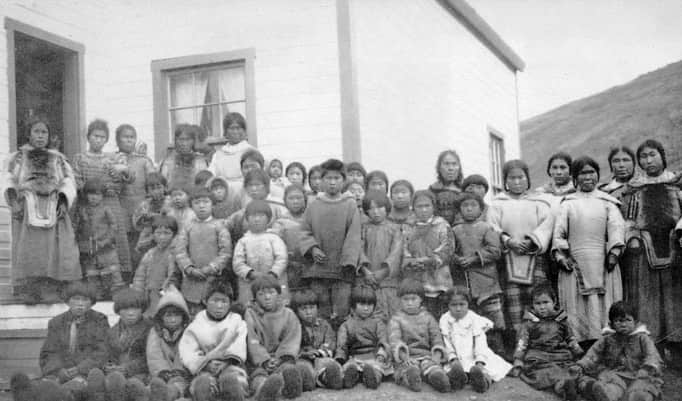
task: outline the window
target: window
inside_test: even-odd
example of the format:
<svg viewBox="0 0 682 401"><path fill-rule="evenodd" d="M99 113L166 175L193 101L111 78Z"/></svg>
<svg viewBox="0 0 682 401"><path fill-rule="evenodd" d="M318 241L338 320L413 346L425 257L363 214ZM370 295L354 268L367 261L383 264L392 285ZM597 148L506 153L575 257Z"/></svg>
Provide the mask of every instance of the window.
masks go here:
<svg viewBox="0 0 682 401"><path fill-rule="evenodd" d="M255 130L255 101L253 75L253 65L254 53L252 49L152 61L152 70L154 83L155 145L157 159L164 157L166 150L173 142L174 129L178 124L185 123L199 125L205 129L210 139L222 139L222 119L227 113L237 112L245 116L247 123L247 133L252 144L256 145Z"/></svg>
<svg viewBox="0 0 682 401"><path fill-rule="evenodd" d="M504 184L502 176L502 169L505 159L504 141L502 135L496 132L491 132L494 130L490 130L490 139L489 144L491 168L491 188L494 194L504 191Z"/></svg>

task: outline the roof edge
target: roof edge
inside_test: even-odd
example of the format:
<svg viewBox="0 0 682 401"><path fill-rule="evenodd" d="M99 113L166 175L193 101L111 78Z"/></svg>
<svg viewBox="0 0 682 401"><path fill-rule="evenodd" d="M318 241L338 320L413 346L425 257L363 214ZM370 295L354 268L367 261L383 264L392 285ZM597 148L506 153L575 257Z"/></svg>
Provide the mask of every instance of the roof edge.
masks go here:
<svg viewBox="0 0 682 401"><path fill-rule="evenodd" d="M463 21L467 27L511 69L515 71L523 71L527 65L521 58L493 29L465 0L437 0L457 18Z"/></svg>

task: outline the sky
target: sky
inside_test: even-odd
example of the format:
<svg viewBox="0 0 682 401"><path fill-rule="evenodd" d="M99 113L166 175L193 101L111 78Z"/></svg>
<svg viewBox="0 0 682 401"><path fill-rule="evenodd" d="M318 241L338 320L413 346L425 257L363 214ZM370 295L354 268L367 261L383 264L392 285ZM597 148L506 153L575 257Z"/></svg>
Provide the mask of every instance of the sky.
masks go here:
<svg viewBox="0 0 682 401"><path fill-rule="evenodd" d="M470 4L514 50L526 62L526 69L519 74L519 110L521 121L570 102L627 82L645 73L682 59L682 0L467 0Z"/></svg>

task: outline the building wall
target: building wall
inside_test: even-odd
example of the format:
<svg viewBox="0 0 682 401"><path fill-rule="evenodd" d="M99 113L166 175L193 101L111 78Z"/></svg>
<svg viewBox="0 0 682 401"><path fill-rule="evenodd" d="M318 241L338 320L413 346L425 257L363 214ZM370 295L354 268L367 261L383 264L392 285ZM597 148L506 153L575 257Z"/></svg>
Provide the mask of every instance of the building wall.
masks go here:
<svg viewBox="0 0 682 401"><path fill-rule="evenodd" d="M420 189L434 181L436 157L441 150L453 147L460 153L465 174L478 173L490 177L488 126L504 134L507 159L518 157L519 151L516 86L516 75L455 18L435 0L351 0L352 49L357 87L362 161L368 169L383 168L391 179L408 178Z"/></svg>

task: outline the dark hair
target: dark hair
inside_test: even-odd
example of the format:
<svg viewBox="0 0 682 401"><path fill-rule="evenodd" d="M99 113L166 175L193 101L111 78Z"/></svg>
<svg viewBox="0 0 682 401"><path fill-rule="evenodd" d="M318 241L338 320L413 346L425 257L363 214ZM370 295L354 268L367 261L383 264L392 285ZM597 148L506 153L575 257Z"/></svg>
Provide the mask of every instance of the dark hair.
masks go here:
<svg viewBox="0 0 682 401"><path fill-rule="evenodd" d="M307 174L305 166L301 163L296 161L290 163L286 166L285 175L286 176L292 168L297 168L301 171L302 175L302 182L305 183L307 178Z"/></svg>
<svg viewBox="0 0 682 401"><path fill-rule="evenodd" d="M90 194L97 193L102 194L103 192L103 188L102 181L98 179L92 179L86 181L82 189L82 193L85 194Z"/></svg>
<svg viewBox="0 0 682 401"><path fill-rule="evenodd" d="M316 172L320 173L320 177L322 175L323 171L322 167L319 165L315 165L311 167L308 172L308 181L310 177L311 176Z"/></svg>
<svg viewBox="0 0 682 401"><path fill-rule="evenodd" d="M321 164L322 172L322 177L324 177L328 172L333 171L337 171L342 175L345 180L347 176L347 172L344 166L343 162L337 159L329 159Z"/></svg>
<svg viewBox="0 0 682 401"><path fill-rule="evenodd" d="M459 172L458 176L455 180L455 184L460 188L463 180L463 173L462 169L461 160L458 154L455 150L449 149L441 152L437 159L436 167L437 179L441 184L445 182L440 171L440 166L443 160L446 156L451 155L456 158L459 165Z"/></svg>
<svg viewBox="0 0 682 401"><path fill-rule="evenodd" d="M645 149L643 148L649 148L656 149L660 155L662 160L664 170L667 166L667 161L665 153L665 150L660 142L654 139L648 139L638 146L636 153L637 157L637 162L641 169L641 164L639 160L640 153Z"/></svg>
<svg viewBox="0 0 682 401"><path fill-rule="evenodd" d="M205 304L209 297L215 293L219 293L224 295L228 297L232 301L234 301L234 294L231 284L223 280L217 279L210 282L204 296L203 300Z"/></svg>
<svg viewBox="0 0 682 401"><path fill-rule="evenodd" d="M612 158L616 155L621 152L628 154L634 163L636 160L635 154L629 147L625 146L620 146L618 147L612 147L609 152L608 157L608 161L610 170L613 171L612 162Z"/></svg>
<svg viewBox="0 0 682 401"><path fill-rule="evenodd" d="M571 168L571 175L574 181L575 181L584 167L589 166L593 167L595 170L599 179L600 174L600 170L599 165L595 160L590 157L586 156L582 156L573 161Z"/></svg>
<svg viewBox="0 0 682 401"><path fill-rule="evenodd" d="M124 131L128 130L132 131L135 135L137 138L137 132L135 128L130 124L121 124L116 128L115 133L115 138L117 142L120 140L120 137Z"/></svg>
<svg viewBox="0 0 682 401"><path fill-rule="evenodd" d="M368 285L361 284L354 287L351 292L351 307L354 308L360 303L367 304L376 305L377 301L376 292L372 287Z"/></svg>
<svg viewBox="0 0 682 401"><path fill-rule="evenodd" d="M363 178L367 178L367 172L363 165L359 162L354 161L346 164L346 172L354 171L358 171L362 174Z"/></svg>
<svg viewBox="0 0 682 401"><path fill-rule="evenodd" d="M242 167L244 163L247 159L251 159L256 161L260 166L262 168L264 167L265 161L263 156L262 153L255 149L250 149L246 150L241 156L240 161L240 167Z"/></svg>
<svg viewBox="0 0 682 401"><path fill-rule="evenodd" d="M373 201L378 207L385 207L386 213L390 213L391 209L391 204L390 200L386 194L380 191L374 190L369 190L365 195L362 201L362 208L365 213L370 209Z"/></svg>
<svg viewBox="0 0 682 401"><path fill-rule="evenodd" d="M460 211L461 213L461 205L467 200L474 200L479 204L481 211L485 208L485 204L483 200L479 195L469 192L464 192L458 195L459 199L457 201L457 207Z"/></svg>
<svg viewBox="0 0 682 401"><path fill-rule="evenodd" d="M246 207L244 215L246 219L247 218L252 215L260 213L267 215L268 221L272 218L272 210L270 206L267 201L261 200L252 200Z"/></svg>
<svg viewBox="0 0 682 401"><path fill-rule="evenodd" d="M242 129L246 130L246 121L244 117L239 113L235 112L227 113L224 118L222 124L225 137L227 130L232 123L238 124Z"/></svg>
<svg viewBox="0 0 682 401"><path fill-rule="evenodd" d="M319 301L318 297L316 293L310 289L305 289L293 292L291 299L291 309L297 313L298 308L308 305L312 305L319 306Z"/></svg>
<svg viewBox="0 0 682 401"><path fill-rule="evenodd" d="M172 216L170 216L163 214L159 215L153 217L151 225L152 227L152 232L159 228L167 228L171 230L174 236L178 231L178 225L177 220Z"/></svg>
<svg viewBox="0 0 682 401"><path fill-rule="evenodd" d="M193 125L189 124L182 123L177 125L174 132L174 140L177 140L180 135L185 134L189 135L193 139L193 144L192 149L194 149L194 145L197 141L197 131Z"/></svg>
<svg viewBox="0 0 682 401"><path fill-rule="evenodd" d="M307 208L308 197L307 196L305 188L302 185L298 184L291 184L286 187L284 192L283 201L286 207L286 199L288 195L292 192L296 191L300 191L303 195L304 203L305 207Z"/></svg>
<svg viewBox="0 0 682 401"><path fill-rule="evenodd" d="M178 185L175 185L168 190L168 193L169 195L176 191L181 191L190 197L192 192L191 190L186 187Z"/></svg>
<svg viewBox="0 0 682 401"><path fill-rule="evenodd" d="M621 301L613 303L609 309L608 316L610 322L614 322L616 319L623 318L628 316L632 316L635 321L639 320L637 309L632 304Z"/></svg>
<svg viewBox="0 0 682 401"><path fill-rule="evenodd" d="M405 295L412 294L417 295L423 299L424 297L424 288L422 283L416 280L412 279L404 279L399 285L397 293L398 297L401 297Z"/></svg>
<svg viewBox="0 0 682 401"><path fill-rule="evenodd" d="M147 298L145 293L140 290L132 288L123 288L115 293L113 296L114 311L117 315L121 309L134 308L141 309L143 312L147 307Z"/></svg>
<svg viewBox="0 0 682 401"><path fill-rule="evenodd" d="M473 174L468 176L463 180L462 187L461 186L462 191L465 191L468 186L473 184L480 185L484 186L486 192L488 192L489 188L489 184L485 177L481 175L477 174Z"/></svg>
<svg viewBox="0 0 682 401"><path fill-rule="evenodd" d="M436 206L436 199L434 195L431 191L427 190L419 190L414 193L414 194L412 198L412 205L414 208L414 204L419 197L424 197L429 199L434 207Z"/></svg>
<svg viewBox="0 0 682 401"><path fill-rule="evenodd" d="M221 178L223 177L215 176L217 177L212 177L207 183L209 190L214 188L217 187L222 187L229 191L229 186L225 179Z"/></svg>
<svg viewBox="0 0 682 401"><path fill-rule="evenodd" d="M243 180L243 185L245 189L251 182L255 181L259 181L263 183L269 194L270 186L270 178L264 170L260 169L255 169L248 171Z"/></svg>
<svg viewBox="0 0 682 401"><path fill-rule="evenodd" d="M66 303L73 297L78 295L86 297L90 299L92 305L96 304L96 291L93 285L85 283L81 281L72 281L66 286L62 292L62 300Z"/></svg>
<svg viewBox="0 0 682 401"><path fill-rule="evenodd" d="M164 189L167 185L167 181L166 179L161 173L157 172L151 172L146 175L145 180L145 188L150 188L148 187L156 185L160 184L163 185Z"/></svg>
<svg viewBox="0 0 682 401"><path fill-rule="evenodd" d="M503 175L503 184L507 190L506 185L507 178L512 169L517 168L521 169L524 173L526 177L528 184L527 190L531 188L531 182L530 178L528 165L522 160L518 159L513 159L504 163L502 171Z"/></svg>
<svg viewBox="0 0 682 401"><path fill-rule="evenodd" d="M407 188L410 192L411 195L414 195L414 188L412 184L407 180L403 179L399 179L401 180L397 180L392 183L389 190L389 194L392 194L395 187L399 186L403 186Z"/></svg>
<svg viewBox="0 0 682 401"><path fill-rule="evenodd" d="M196 186L205 186L208 182L210 179L214 177L214 175L211 171L207 170L201 170L195 175L194 184Z"/></svg>
<svg viewBox="0 0 682 401"><path fill-rule="evenodd" d="M564 160L567 164L569 169L570 171L571 170L572 162L572 158L568 153L564 152L558 152L552 155L551 155L547 163L547 167L546 170L548 177L550 174L550 168L553 161L559 159Z"/></svg>
<svg viewBox="0 0 682 401"><path fill-rule="evenodd" d="M48 131L48 138L51 138L52 134L51 130L50 125L46 116L38 115L34 115L30 117L29 117L27 121L26 122L27 133L27 137L30 138L30 134L33 127L35 125L39 123L43 123L46 127Z"/></svg>
<svg viewBox="0 0 682 401"><path fill-rule="evenodd" d="M531 290L531 302L536 298L544 295L548 295L552 300L555 304L558 303L558 298L556 293L552 287L548 284L540 284L535 286Z"/></svg>
<svg viewBox="0 0 682 401"><path fill-rule="evenodd" d="M464 286L459 285L455 285L453 288L449 289L443 294L442 298L443 304L447 305L451 302L453 298L458 297L462 297L466 300L468 304L471 304L471 296L468 288Z"/></svg>
<svg viewBox="0 0 682 401"><path fill-rule="evenodd" d="M369 184L372 179L377 178L381 180L385 183L386 188L387 192L389 188L389 181L387 176L386 173L380 170L375 170L369 173L368 173L365 179L365 190L369 190Z"/></svg>
<svg viewBox="0 0 682 401"><path fill-rule="evenodd" d="M190 199L189 198L190 205L196 200L202 198L207 198L211 200L212 203L213 201L212 195L210 192L207 188L203 187L194 187L196 188L192 191Z"/></svg>
<svg viewBox="0 0 682 401"><path fill-rule="evenodd" d="M109 139L109 129L108 124L105 120L99 119L95 119L88 124L86 138L89 138L93 131L97 130L101 130L105 132L106 134L106 141L110 140Z"/></svg>
<svg viewBox="0 0 682 401"><path fill-rule="evenodd" d="M254 298L259 291L265 289L275 289L279 295L282 289L278 279L270 274L266 274L254 280L251 284L251 291Z"/></svg>

